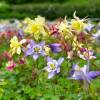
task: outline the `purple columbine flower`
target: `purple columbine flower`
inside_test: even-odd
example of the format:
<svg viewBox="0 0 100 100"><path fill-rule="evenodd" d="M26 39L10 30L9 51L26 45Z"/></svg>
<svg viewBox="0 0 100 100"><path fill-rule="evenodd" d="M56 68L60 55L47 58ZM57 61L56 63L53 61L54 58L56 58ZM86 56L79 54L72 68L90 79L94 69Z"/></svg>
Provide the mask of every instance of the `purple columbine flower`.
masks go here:
<svg viewBox="0 0 100 100"><path fill-rule="evenodd" d="M49 74L48 75L48 79L51 79L54 75L59 73L60 71L60 67L62 63L64 60L64 58L60 58L57 60L55 60L49 57L47 57L47 66L43 69L46 70Z"/></svg>
<svg viewBox="0 0 100 100"><path fill-rule="evenodd" d="M60 52L62 51L61 46L61 44L57 43L52 43L54 44L50 44L49 46L51 49L51 51L55 53Z"/></svg>
<svg viewBox="0 0 100 100"><path fill-rule="evenodd" d="M70 73L70 77L68 79L82 80L86 83L89 84L90 84L90 81L98 76L100 76L100 71L89 71L88 66L89 65L84 65L84 67L80 67L76 64L72 66L72 69Z"/></svg>
<svg viewBox="0 0 100 100"><path fill-rule="evenodd" d="M37 44L33 41L31 40L29 44L27 46L27 50L22 50L25 52L25 56L27 56L32 55L34 60L37 60L40 55L44 56L45 54L44 48L45 44L45 42L41 42L38 44Z"/></svg>

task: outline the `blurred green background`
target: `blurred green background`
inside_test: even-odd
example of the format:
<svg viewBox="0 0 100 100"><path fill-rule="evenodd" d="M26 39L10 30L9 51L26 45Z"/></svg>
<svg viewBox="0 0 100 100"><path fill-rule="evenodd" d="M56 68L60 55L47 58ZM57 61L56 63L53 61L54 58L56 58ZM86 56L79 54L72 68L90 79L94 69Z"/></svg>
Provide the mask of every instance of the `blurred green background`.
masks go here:
<svg viewBox="0 0 100 100"><path fill-rule="evenodd" d="M74 10L75 11L77 11L77 15L80 17L84 17L87 16L91 18L99 18L100 16L100 0L0 0L0 18L2 19L7 18L5 19L11 18L15 18L22 19L26 17L30 17L32 18L38 15L44 16L45 17L50 20L53 20L57 18L67 16L68 18L72 18Z"/></svg>

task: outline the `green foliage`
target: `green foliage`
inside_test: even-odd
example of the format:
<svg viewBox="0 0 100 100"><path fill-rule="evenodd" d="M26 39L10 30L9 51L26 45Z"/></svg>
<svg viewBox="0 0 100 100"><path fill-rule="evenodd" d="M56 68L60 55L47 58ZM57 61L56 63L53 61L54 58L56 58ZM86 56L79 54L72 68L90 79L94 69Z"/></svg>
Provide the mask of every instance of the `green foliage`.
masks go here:
<svg viewBox="0 0 100 100"><path fill-rule="evenodd" d="M61 2L65 2L66 0L2 0L8 3L11 3L11 4L23 4L23 3L30 3L33 2L33 3L44 3L44 2L53 2L54 4L55 2L60 2L61 3ZM68 1L68 0L67 0Z"/></svg>
<svg viewBox="0 0 100 100"><path fill-rule="evenodd" d="M74 59L72 63L67 60L66 57L61 67L61 73L53 77L53 79L49 80L47 78L47 73L42 70L46 64L44 60L44 57L40 57L37 61L33 61L32 57L28 57L27 59L26 57L26 64L22 65L19 65L15 67L14 72L9 72L5 70L6 65L4 64L3 63L0 69L2 72L2 74L0 74L0 100L80 100L78 99L85 100L99 100L99 94L98 93L100 92L99 89L100 88L99 79L94 80L92 86L91 84L91 89L89 93L87 92L89 91L85 91L83 87L85 87L78 81L72 80L68 80L67 78L69 74L69 71L72 65L72 64L76 62L76 60L80 62L81 65L86 62L82 62L84 61L82 60L79 61L77 58L75 61ZM57 59L58 58L64 55L63 53L61 53L53 55L53 58ZM18 61L18 58L15 54L14 59L16 61ZM97 59L95 63L98 63L98 59ZM6 63L6 59L2 62ZM4 45L0 46L3 47ZM94 92L96 94L93 94ZM92 99L95 98L97 99ZM95 86L95 90L94 88ZM97 96L98 98L96 98ZM93 90L93 93L92 92Z"/></svg>

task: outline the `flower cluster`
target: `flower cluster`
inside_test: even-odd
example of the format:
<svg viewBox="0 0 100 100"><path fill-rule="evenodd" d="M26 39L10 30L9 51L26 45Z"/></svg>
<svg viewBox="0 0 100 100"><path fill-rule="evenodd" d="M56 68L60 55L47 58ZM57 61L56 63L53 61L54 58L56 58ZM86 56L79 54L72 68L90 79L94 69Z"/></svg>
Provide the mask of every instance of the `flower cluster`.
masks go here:
<svg viewBox="0 0 100 100"><path fill-rule="evenodd" d="M96 32L92 31L94 27L91 23L90 24L86 18L82 19L76 16L76 11L73 15L73 19L69 21L66 18L61 20L57 20L56 22L50 23L46 21L44 17L39 16L33 20L29 18L27 18L20 24L22 24L21 29L18 34L18 35L13 36L10 41L10 51L9 53L13 56L17 54L23 58L20 61L22 64L26 62L24 60L29 57L32 57L33 61L34 62L39 61L37 60L41 57L45 58L46 64L43 69L40 70L45 71L47 71L48 75L48 79L50 79L54 77L56 75L60 73L60 69L62 68L63 62L68 62L72 64L72 68L70 73L70 77L66 78L69 79L81 80L87 84L90 84L90 81L95 78L95 77L100 76L100 71L89 71L90 67L92 67L91 62L91 61L96 59L95 53L95 49L93 47L93 43L99 41L100 36L99 32L100 30ZM8 63L7 68L9 71L15 70L14 69L16 65L14 61L12 60L11 59ZM80 65L80 60L83 61L85 61L85 64L83 66L79 67ZM52 55L58 55L60 56L56 58ZM33 66L35 67L36 62ZM77 59L77 64L75 64L76 62ZM26 63L27 65L27 60Z"/></svg>

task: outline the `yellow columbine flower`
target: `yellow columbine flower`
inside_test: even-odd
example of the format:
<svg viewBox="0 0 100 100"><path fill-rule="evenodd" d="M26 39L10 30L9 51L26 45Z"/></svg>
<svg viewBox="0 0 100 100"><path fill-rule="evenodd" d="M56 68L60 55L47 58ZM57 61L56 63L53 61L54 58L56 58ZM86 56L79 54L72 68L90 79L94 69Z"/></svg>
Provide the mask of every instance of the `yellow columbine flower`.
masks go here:
<svg viewBox="0 0 100 100"><path fill-rule="evenodd" d="M47 36L47 33L44 28L45 24L45 18L39 16L33 20L29 19L31 18L26 18L24 22L28 25L26 26L24 31L28 33L34 33L34 38L35 36L37 40L40 34L41 34L45 36L46 34Z"/></svg>
<svg viewBox="0 0 100 100"><path fill-rule="evenodd" d="M58 27L60 33L63 33L70 32L69 28L66 23L63 22L62 21Z"/></svg>
<svg viewBox="0 0 100 100"><path fill-rule="evenodd" d="M21 53L21 45L27 41L24 39L19 42L18 43L18 39L15 35L10 41L10 51L12 55L16 53L19 54Z"/></svg>
<svg viewBox="0 0 100 100"><path fill-rule="evenodd" d="M82 19L79 19L76 15L76 11L73 16L75 18L71 20L71 28L79 32L83 31L86 24L85 22L84 24L84 19L80 20Z"/></svg>
<svg viewBox="0 0 100 100"><path fill-rule="evenodd" d="M68 25L67 21L63 22L61 22L59 26L58 25L59 33L61 33L64 38L65 36L65 39L67 39L71 37L72 37L72 33L69 26Z"/></svg>

